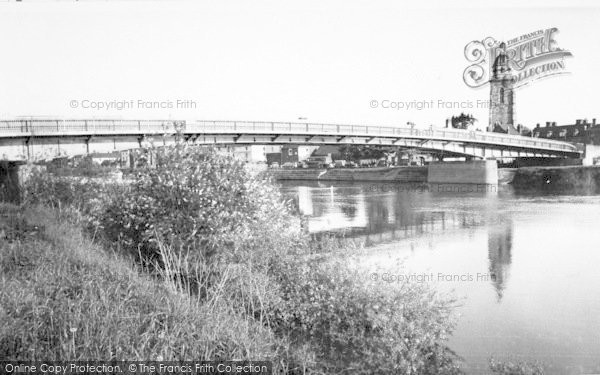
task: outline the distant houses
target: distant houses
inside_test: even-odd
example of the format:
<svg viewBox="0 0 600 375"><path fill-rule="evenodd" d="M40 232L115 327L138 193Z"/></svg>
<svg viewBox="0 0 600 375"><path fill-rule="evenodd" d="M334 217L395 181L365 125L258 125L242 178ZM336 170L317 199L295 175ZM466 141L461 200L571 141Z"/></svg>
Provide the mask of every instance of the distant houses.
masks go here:
<svg viewBox="0 0 600 375"><path fill-rule="evenodd" d="M313 152L319 148L319 146L309 145L311 146L293 145L285 145L280 147L280 152L271 152L266 154L266 160L267 164L272 165L275 163L282 165L288 163L296 163L301 162L307 159L311 156Z"/></svg>
<svg viewBox="0 0 600 375"><path fill-rule="evenodd" d="M575 124L559 125L555 122L546 122L544 126L537 125L533 130L533 137L551 139L576 143L579 143L595 145L600 145L600 124L596 123L595 117L590 123L587 119L577 119Z"/></svg>

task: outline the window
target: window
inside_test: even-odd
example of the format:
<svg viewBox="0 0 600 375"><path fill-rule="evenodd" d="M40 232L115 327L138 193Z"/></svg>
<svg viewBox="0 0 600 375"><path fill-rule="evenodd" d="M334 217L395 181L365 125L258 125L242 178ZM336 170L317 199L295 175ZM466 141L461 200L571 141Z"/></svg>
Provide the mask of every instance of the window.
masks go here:
<svg viewBox="0 0 600 375"><path fill-rule="evenodd" d="M500 88L500 100L501 104L504 104L505 102L505 92L504 88Z"/></svg>

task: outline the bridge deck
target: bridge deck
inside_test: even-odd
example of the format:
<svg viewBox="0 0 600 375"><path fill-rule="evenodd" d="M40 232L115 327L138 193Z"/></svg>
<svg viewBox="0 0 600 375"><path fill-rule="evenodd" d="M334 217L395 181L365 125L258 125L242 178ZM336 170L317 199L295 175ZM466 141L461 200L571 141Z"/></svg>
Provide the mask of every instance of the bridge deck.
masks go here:
<svg viewBox="0 0 600 375"><path fill-rule="evenodd" d="M10 139L100 137L166 135L173 135L179 132L187 136L194 136L201 143L210 138L216 143L232 143L232 140L217 138L227 136L234 140L244 141L244 137L263 136L259 142L272 143L290 143L291 139L284 141L283 136L302 136L300 143L309 143L317 137L328 137L328 140L321 138L321 143L354 143L357 138L364 144L370 144L374 139L381 144L427 148L426 142L437 142L436 149L448 144L502 150L518 150L526 152L536 152L556 156L568 156L575 157L580 154L575 145L566 142L504 134L443 128L418 129L414 128L362 125L279 122L214 121L134 120L9 120L0 122L0 141ZM354 139L345 142L346 137Z"/></svg>

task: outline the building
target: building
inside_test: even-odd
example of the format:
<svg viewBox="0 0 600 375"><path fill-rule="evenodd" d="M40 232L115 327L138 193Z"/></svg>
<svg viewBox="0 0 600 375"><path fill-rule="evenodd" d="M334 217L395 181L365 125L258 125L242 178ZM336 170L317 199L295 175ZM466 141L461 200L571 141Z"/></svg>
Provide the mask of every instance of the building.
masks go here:
<svg viewBox="0 0 600 375"><path fill-rule="evenodd" d="M332 145L323 145L319 147L311 154L314 156L328 156L332 158L332 160L339 160L344 159L340 151L340 146Z"/></svg>
<svg viewBox="0 0 600 375"><path fill-rule="evenodd" d="M266 156L266 162L268 165L272 165L276 163L279 164L281 164L281 152L276 152L272 153L267 153Z"/></svg>
<svg viewBox="0 0 600 375"><path fill-rule="evenodd" d="M88 156L92 162L99 165L112 164L118 164L121 159L121 151L112 151L114 152L99 153L101 152L96 153L92 153Z"/></svg>
<svg viewBox="0 0 600 375"><path fill-rule="evenodd" d="M276 162L282 165L285 163L294 163L306 160L319 146L310 146L288 145L282 146L274 146L279 148L279 151L274 152L268 151L266 155L266 161L269 165Z"/></svg>
<svg viewBox="0 0 600 375"><path fill-rule="evenodd" d="M514 85L515 79L508 64L508 58L506 54L506 47L505 43L500 43L500 52L494 61L492 75L490 82L490 102L488 131L512 134L519 134L519 132L514 126L516 120L514 107L515 101Z"/></svg>
<svg viewBox="0 0 600 375"><path fill-rule="evenodd" d="M241 161L251 163L267 163L267 154L280 152L282 146L274 145L236 145L234 146L230 146L216 147L217 152L233 156L235 158Z"/></svg>
<svg viewBox="0 0 600 375"><path fill-rule="evenodd" d="M580 119L576 120L575 124L559 125L555 122L547 122L543 128L539 123L533 130L533 137L551 139L575 143L579 143L593 145L600 145L600 124L596 123L595 117L590 123L587 119Z"/></svg>

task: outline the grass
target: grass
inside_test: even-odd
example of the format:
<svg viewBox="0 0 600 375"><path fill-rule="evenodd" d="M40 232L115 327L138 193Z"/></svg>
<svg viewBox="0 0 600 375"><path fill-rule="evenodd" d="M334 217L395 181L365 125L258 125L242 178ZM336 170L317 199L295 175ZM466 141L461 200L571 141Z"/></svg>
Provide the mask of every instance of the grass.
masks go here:
<svg viewBox="0 0 600 375"><path fill-rule="evenodd" d="M252 319L235 313L227 301L215 300L201 304L196 300L178 292L172 284L143 273L131 262L117 255L111 255L89 240L80 230L65 222L55 211L41 207L23 209L3 204L1 231L7 240L0 244L0 322L0 357L13 360L103 359L108 360L156 360L273 358L278 342L271 332Z"/></svg>
<svg viewBox="0 0 600 375"><path fill-rule="evenodd" d="M5 240L0 246L0 319L7 322L0 330L0 357L16 360L88 359L109 360L270 360L281 373L430 374L458 374L460 360L444 345L453 329L453 301L426 286L407 283L392 290L388 286L370 281L367 273L352 267L352 251L333 239L315 246L301 228L276 187L263 177L250 175L238 161L184 146L157 151L155 167L139 169L128 184L101 183L40 173L30 176L21 207L2 205Z"/></svg>

